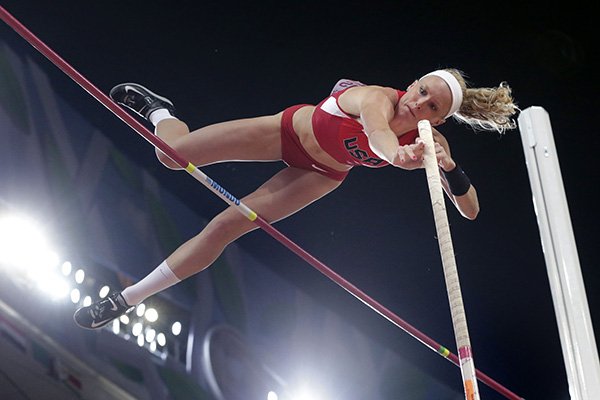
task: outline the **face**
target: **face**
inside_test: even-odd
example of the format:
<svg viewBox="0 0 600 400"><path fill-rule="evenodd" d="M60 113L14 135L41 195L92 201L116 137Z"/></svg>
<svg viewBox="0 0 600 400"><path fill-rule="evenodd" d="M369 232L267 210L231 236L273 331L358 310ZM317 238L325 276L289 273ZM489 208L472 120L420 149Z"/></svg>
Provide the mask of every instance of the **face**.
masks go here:
<svg viewBox="0 0 600 400"><path fill-rule="evenodd" d="M428 76L416 81L408 87L406 94L401 98L397 106L397 114L405 118L414 120L415 125L420 120L429 120L432 125L436 126L445 122L445 117L449 111L452 103L452 97L450 89L442 78L435 76Z"/></svg>

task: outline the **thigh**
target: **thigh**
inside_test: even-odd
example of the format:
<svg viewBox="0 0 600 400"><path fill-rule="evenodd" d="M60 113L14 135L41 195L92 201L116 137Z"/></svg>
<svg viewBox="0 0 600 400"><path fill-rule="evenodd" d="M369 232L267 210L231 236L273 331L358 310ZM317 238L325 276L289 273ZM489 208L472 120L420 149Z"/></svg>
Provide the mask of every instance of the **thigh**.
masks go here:
<svg viewBox="0 0 600 400"><path fill-rule="evenodd" d="M291 215L327 194L339 186L341 182L326 177L316 172L291 167L287 167L275 175L256 190L240 200L265 220L272 223ZM215 218L218 226L222 229L230 231L230 240L234 240L238 237L251 230L257 228L256 224L250 221L232 206Z"/></svg>
<svg viewBox="0 0 600 400"><path fill-rule="evenodd" d="M275 175L261 186L254 192L242 199L242 201L269 222L274 222L284 218L298 211L327 194L339 186L341 182L324 176L316 172L292 167L287 167Z"/></svg>
<svg viewBox="0 0 600 400"><path fill-rule="evenodd" d="M225 161L272 161L281 159L281 113L276 115L236 120L210 125L194 131L178 139L172 146L184 157L196 165L205 165Z"/></svg>

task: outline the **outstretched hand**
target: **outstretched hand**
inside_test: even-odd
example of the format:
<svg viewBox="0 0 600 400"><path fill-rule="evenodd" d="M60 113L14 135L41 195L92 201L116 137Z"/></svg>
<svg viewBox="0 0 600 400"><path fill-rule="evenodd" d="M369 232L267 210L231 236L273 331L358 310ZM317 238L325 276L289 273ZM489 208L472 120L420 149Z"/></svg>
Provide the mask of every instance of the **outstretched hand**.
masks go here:
<svg viewBox="0 0 600 400"><path fill-rule="evenodd" d="M423 155L425 148L424 141L420 138L416 138L415 143L412 144L399 146L393 165L400 168L408 170L412 170L424 167L423 162ZM442 145L436 142L434 145L436 157L438 164L444 171L450 171L454 169L456 164Z"/></svg>
<svg viewBox="0 0 600 400"><path fill-rule="evenodd" d="M424 167L423 166L423 155L425 147L424 142L419 138L417 138L414 144L404 145L399 146L397 152L396 156L393 161L393 165L400 168L408 170L412 170Z"/></svg>

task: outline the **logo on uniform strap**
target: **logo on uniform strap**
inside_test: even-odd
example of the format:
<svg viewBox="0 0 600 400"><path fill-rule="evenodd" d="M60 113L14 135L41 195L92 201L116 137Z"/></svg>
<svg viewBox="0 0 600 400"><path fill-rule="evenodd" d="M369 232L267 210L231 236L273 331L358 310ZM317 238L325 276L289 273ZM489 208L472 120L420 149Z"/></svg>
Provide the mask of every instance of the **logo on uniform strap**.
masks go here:
<svg viewBox="0 0 600 400"><path fill-rule="evenodd" d="M377 158L371 157L366 151L359 148L358 144L356 144L357 140L357 137L353 137L344 140L344 145L349 154L353 157L359 160L364 164L369 164L375 167L385 161Z"/></svg>

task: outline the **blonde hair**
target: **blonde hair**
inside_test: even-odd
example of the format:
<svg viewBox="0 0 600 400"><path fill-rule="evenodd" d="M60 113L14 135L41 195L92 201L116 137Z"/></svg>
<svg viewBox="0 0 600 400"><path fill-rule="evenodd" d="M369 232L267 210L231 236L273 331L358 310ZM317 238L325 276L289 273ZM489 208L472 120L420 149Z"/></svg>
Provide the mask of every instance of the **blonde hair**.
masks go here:
<svg viewBox="0 0 600 400"><path fill-rule="evenodd" d="M498 87L488 88L471 88L467 87L466 75L461 71L450 68L445 70L450 73L458 80L463 92L463 102L459 109L453 116L458 121L469 125L475 130L494 130L500 133L504 133L507 130L516 128L516 123L510 118L519 110L515 103L511 93L511 89L506 82L502 82Z"/></svg>

